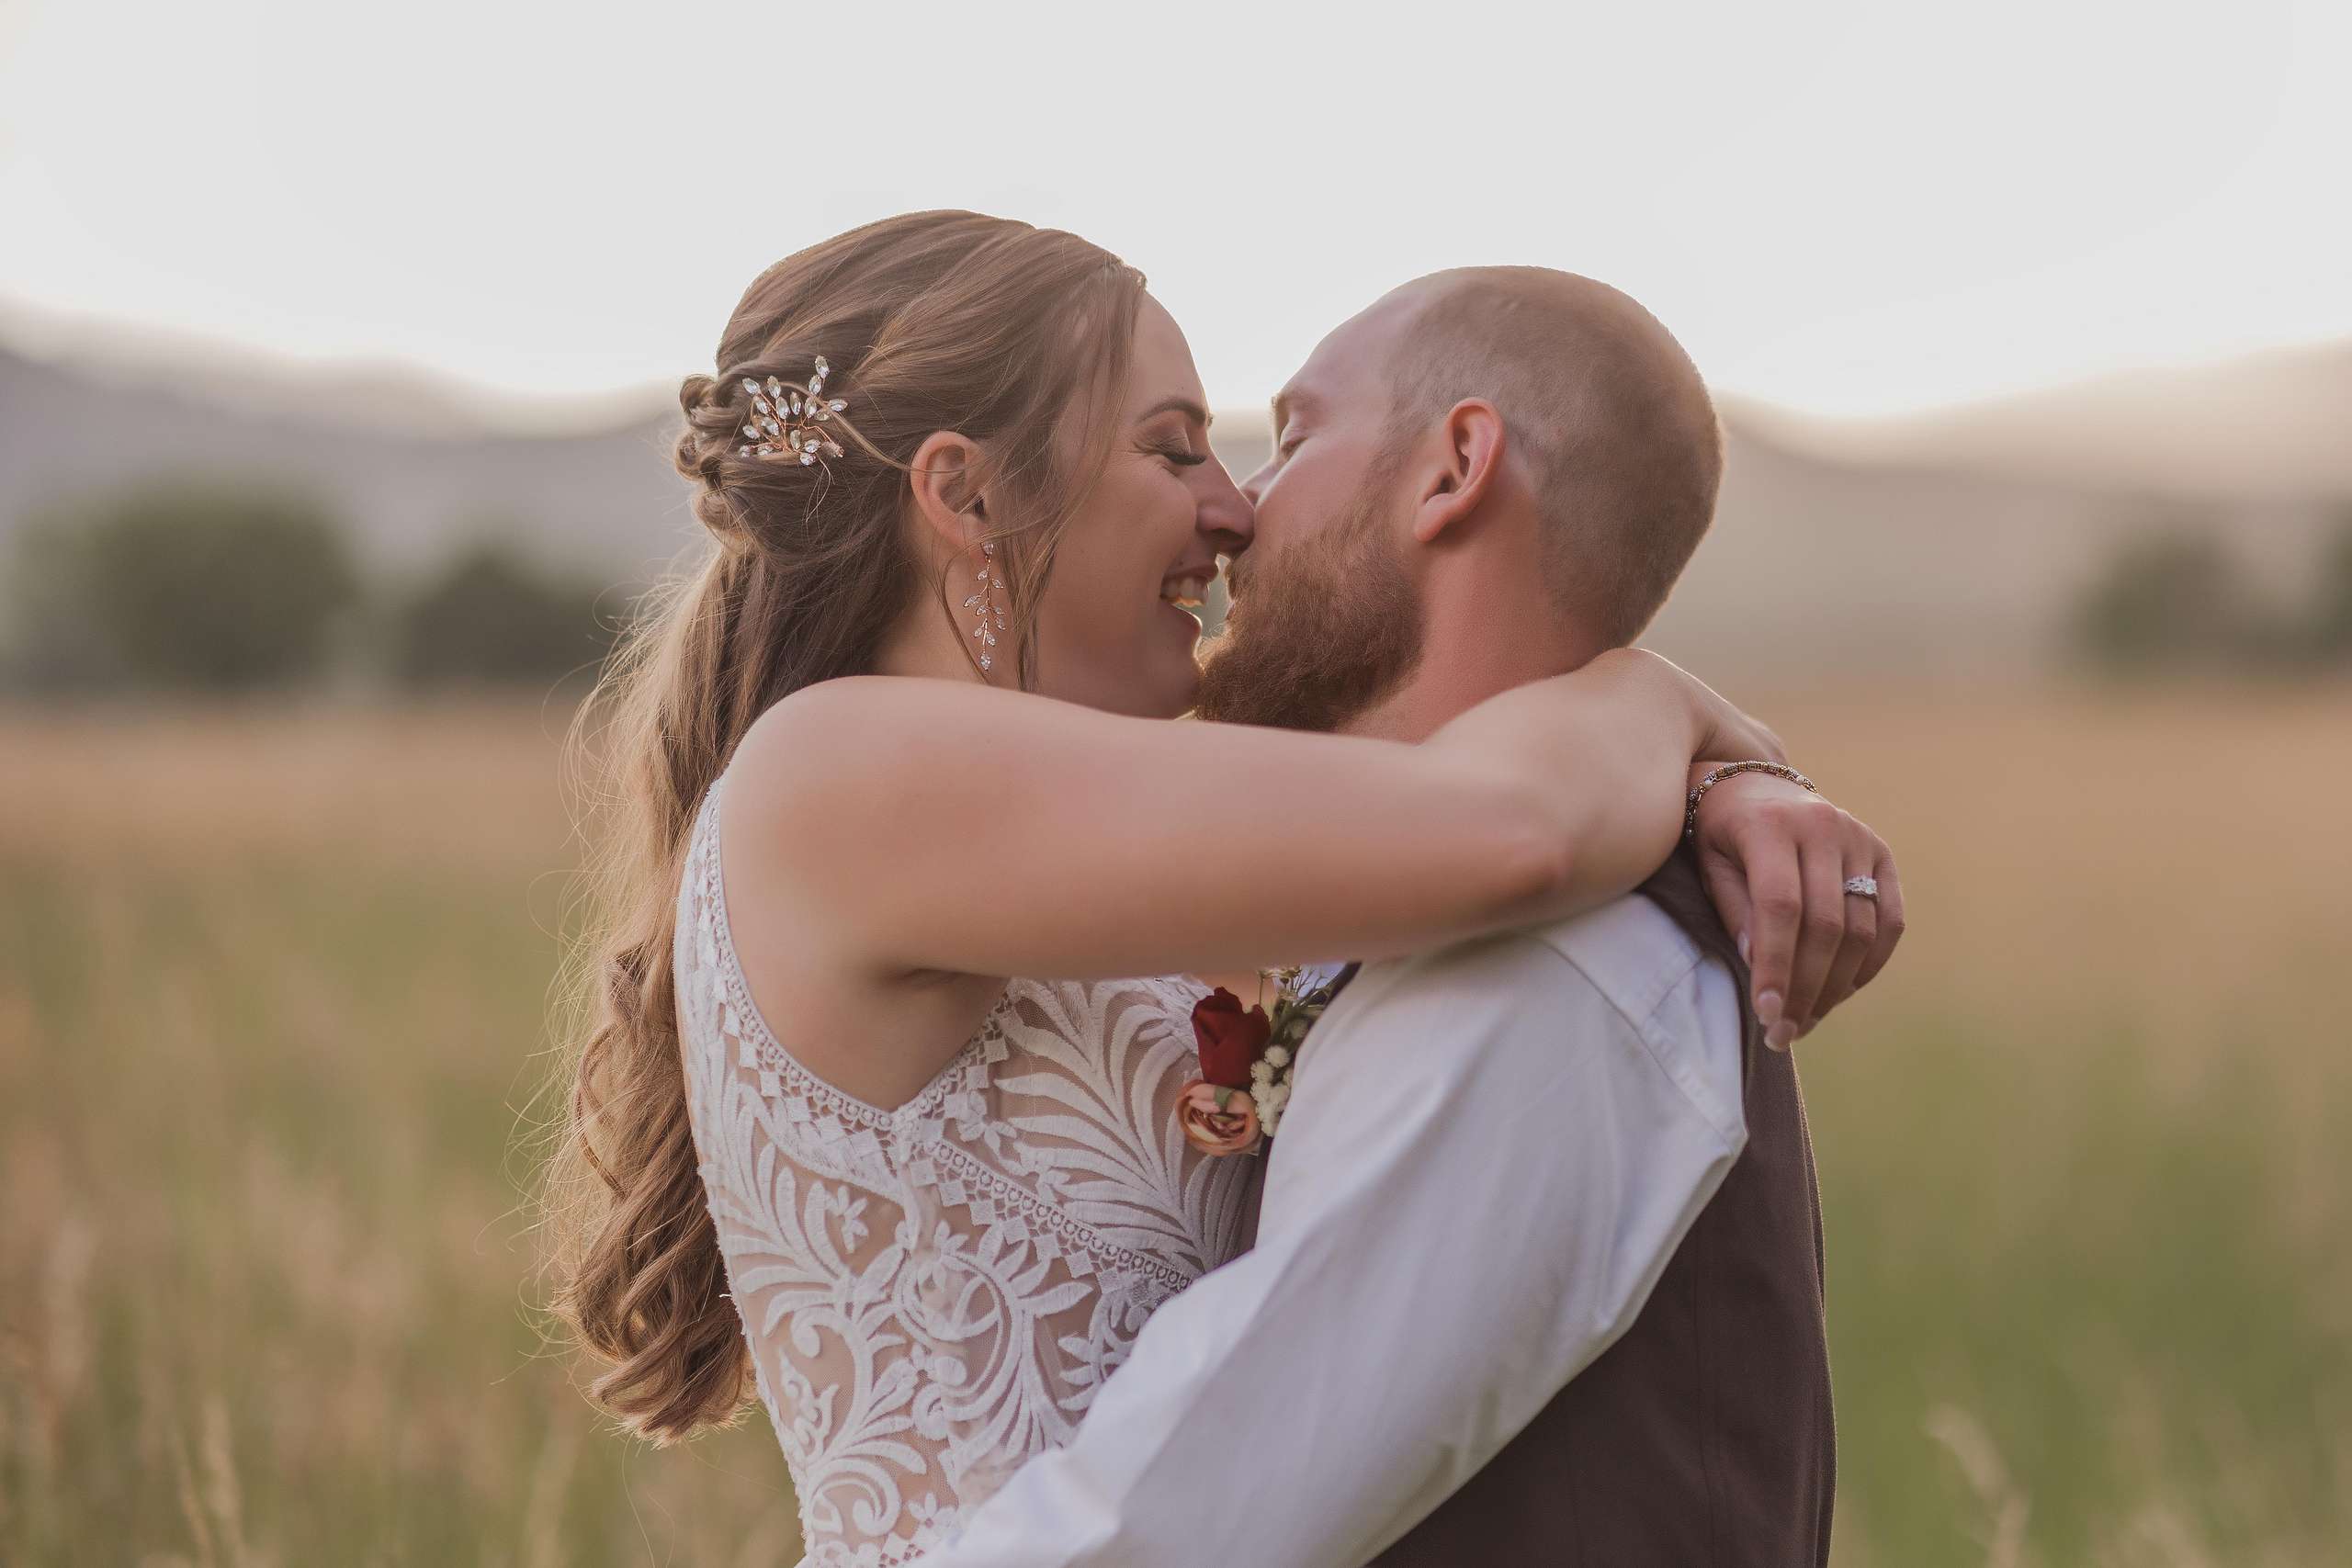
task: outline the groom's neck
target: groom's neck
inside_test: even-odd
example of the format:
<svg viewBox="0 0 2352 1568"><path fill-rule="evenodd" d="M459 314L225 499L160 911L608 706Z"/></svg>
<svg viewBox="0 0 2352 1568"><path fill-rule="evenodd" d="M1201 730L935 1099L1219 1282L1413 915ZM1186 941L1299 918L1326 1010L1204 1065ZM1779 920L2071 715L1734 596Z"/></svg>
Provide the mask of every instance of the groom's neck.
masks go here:
<svg viewBox="0 0 2352 1568"><path fill-rule="evenodd" d="M1390 694L1340 728L1342 733L1419 743L1478 703L1522 684L1577 670L1602 650L1556 610L1546 595L1505 606L1491 593L1462 595L1456 602L1434 593L1428 602L1421 656L1412 674Z"/></svg>

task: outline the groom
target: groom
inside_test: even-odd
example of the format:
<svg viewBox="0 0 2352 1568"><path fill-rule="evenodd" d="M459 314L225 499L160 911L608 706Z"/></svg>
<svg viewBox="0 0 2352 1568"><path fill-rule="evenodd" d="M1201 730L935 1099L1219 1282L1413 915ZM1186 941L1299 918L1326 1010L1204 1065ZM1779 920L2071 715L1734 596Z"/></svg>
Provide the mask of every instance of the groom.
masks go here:
<svg viewBox="0 0 2352 1568"><path fill-rule="evenodd" d="M1290 1105L1270 1158L1258 1247L1160 1309L1068 1448L1035 1458L924 1568L1218 1563L1264 1568L1354 1568L1358 1564L1819 1564L1826 1560L1834 1462L1816 1197L1793 1067L1746 1008L1744 967L1682 855L1636 896L1573 920L1366 968L1343 988L1300 1052ZM1275 400L1275 455L1247 487L1258 508L1256 543L1234 568L1235 621L1202 690L1204 716L1418 741L1485 697L1629 644L1657 611L1710 522L1720 466L1718 426L1700 378L1665 330L1628 298L1587 279L1534 268L1442 273L1400 288L1329 336ZM1901 921L1892 898L1861 961L1833 968L1825 1006L1876 970ZM1777 1045L1807 1020L1766 1017Z"/></svg>

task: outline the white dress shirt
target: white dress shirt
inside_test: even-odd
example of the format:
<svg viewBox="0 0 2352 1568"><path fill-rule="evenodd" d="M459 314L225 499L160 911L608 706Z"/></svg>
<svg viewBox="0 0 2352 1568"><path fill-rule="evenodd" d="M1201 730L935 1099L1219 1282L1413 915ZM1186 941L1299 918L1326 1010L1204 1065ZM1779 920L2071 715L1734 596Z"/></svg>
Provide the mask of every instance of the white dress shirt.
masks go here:
<svg viewBox="0 0 2352 1568"><path fill-rule="evenodd" d="M1301 1051L1291 1101L1273 1145L1257 1247L1192 1286L1154 1315L1068 1446L1032 1459L921 1568L1360 1567L1439 1506L1630 1325L1681 1239L1744 1145L1738 1006L1732 978L1647 899L1631 896L1574 920L1364 968L1319 1021Z"/></svg>

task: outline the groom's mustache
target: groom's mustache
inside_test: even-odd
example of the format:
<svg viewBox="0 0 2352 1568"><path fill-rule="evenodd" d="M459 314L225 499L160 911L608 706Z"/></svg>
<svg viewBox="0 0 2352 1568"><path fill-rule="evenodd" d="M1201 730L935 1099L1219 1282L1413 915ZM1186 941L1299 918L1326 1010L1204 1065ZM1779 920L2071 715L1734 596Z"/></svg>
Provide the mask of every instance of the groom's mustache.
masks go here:
<svg viewBox="0 0 2352 1568"><path fill-rule="evenodd" d="M1245 592L1249 581L1254 574L1254 569L1246 564L1253 558L1253 551L1227 558L1225 570L1226 586L1228 599L1238 601Z"/></svg>

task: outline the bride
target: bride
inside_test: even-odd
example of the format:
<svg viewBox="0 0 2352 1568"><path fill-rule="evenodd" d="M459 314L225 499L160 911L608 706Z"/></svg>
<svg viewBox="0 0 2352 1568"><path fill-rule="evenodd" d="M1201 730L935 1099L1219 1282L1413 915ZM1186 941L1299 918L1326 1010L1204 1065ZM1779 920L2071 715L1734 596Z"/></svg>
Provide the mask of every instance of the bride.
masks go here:
<svg viewBox="0 0 2352 1568"><path fill-rule="evenodd" d="M668 1442L763 1403L791 1468L810 1563L897 1563L918 1555L1031 1454L1065 1441L1154 1308L1239 1248L1251 1161L1204 1157L1180 1134L1174 1105L1196 1068L1188 1014L1212 976L1278 962L1391 955L1592 907L1635 887L1674 846L1690 764L1771 755L1771 736L1663 660L1626 651L1490 700L1420 745L1173 720L1193 705L1198 604L1219 563L1250 545L1251 508L1207 448L1205 400L1182 333L1133 270L1073 235L945 211L893 218L820 243L762 274L726 326L715 376L688 377L675 457L715 545L634 631L582 723L606 767L585 996L553 1187L556 1306L605 1370L593 1393L632 1430ZM1796 855L1777 781L1743 774L1706 796L1703 831Z"/></svg>

